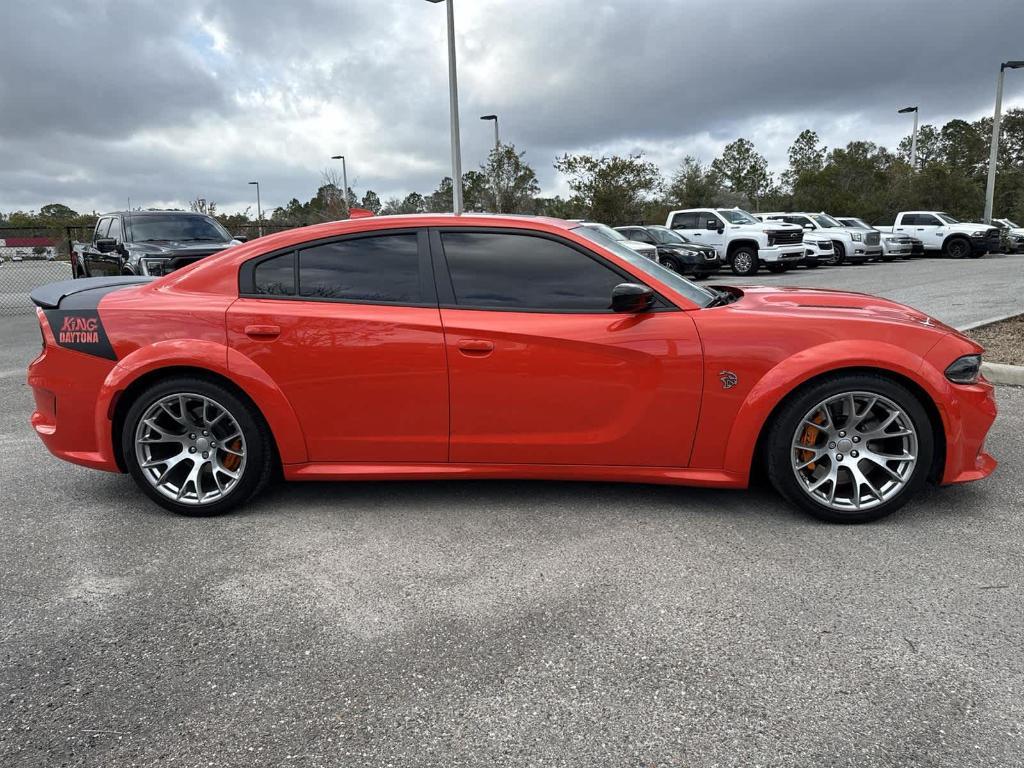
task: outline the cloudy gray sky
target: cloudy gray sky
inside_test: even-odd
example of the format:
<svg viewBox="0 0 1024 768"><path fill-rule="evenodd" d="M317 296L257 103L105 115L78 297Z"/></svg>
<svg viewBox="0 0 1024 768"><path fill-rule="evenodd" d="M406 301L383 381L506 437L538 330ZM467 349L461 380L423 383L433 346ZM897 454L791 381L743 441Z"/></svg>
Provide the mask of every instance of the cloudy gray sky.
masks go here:
<svg viewBox="0 0 1024 768"><path fill-rule="evenodd" d="M59 200L82 212L134 205L176 207L199 195L218 202L222 210L239 210L252 203L248 180L260 179L265 209L313 195L331 154L347 154L350 184L360 195L369 187L385 197L414 190L429 193L449 168L447 79L443 5L405 0L4 0L0 39L0 210L31 209ZM564 151L644 152L667 173L688 153L709 161L732 139L746 135L779 169L790 141L806 126L815 129L830 147L865 138L892 147L909 131L909 116L896 115L896 107L919 103L924 123L991 113L999 61L1024 57L1024 3L1019 0L735 0L715 3L684 0L456 0L464 169L481 163L492 140L491 127L476 118L497 111L504 139L527 151L547 193L565 189L550 165ZM1007 73L1006 106L1024 106L1024 70Z"/></svg>

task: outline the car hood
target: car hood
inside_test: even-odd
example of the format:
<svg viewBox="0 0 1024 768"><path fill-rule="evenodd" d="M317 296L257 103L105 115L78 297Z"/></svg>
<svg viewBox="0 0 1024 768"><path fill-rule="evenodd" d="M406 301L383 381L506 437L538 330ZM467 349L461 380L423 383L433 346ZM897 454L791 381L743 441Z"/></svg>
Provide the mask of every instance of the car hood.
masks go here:
<svg viewBox="0 0 1024 768"><path fill-rule="evenodd" d="M656 246L641 241L627 240L623 243L632 250L641 251L651 251L656 250Z"/></svg>
<svg viewBox="0 0 1024 768"><path fill-rule="evenodd" d="M957 332L953 328L920 311L899 303L867 294L820 289L791 287L737 286L731 288L731 293L741 292L743 297L728 306L744 310L820 319L862 319L930 327L946 332ZM726 290L730 290L729 286L720 286Z"/></svg>

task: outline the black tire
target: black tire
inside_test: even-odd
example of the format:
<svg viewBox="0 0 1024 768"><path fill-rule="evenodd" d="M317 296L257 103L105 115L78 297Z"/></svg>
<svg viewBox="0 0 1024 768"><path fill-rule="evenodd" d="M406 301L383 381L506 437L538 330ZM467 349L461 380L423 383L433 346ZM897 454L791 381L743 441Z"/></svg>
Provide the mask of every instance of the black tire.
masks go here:
<svg viewBox="0 0 1024 768"><path fill-rule="evenodd" d="M738 276L753 276L758 272L759 262L758 256L755 250L747 246L741 246L733 251L730 257L730 267L733 273Z"/></svg>
<svg viewBox="0 0 1024 768"><path fill-rule="evenodd" d="M122 457L125 465L140 489L161 506L178 514L194 517L205 517L223 514L245 503L263 489L274 474L275 452L270 431L258 410L246 400L220 384L198 377L179 376L154 384L136 397L126 413L121 432ZM140 465L135 446L135 437L140 420L149 408L163 398L178 393L188 393L210 398L225 409L237 424L243 437L246 455L237 483L220 499L206 504L190 504L178 502L164 495L153 486Z"/></svg>
<svg viewBox="0 0 1024 768"><path fill-rule="evenodd" d="M949 258L960 259L972 255L972 246L969 240L963 237L951 237L944 242L943 247L943 254Z"/></svg>
<svg viewBox="0 0 1024 768"><path fill-rule="evenodd" d="M916 495L926 483L931 468L934 451L934 440L931 422L919 398L904 386L886 377L873 374L848 374L838 373L814 381L790 394L773 420L766 445L768 475L773 485L784 498L819 519L830 522L847 524L871 522L891 514ZM805 415L819 403L830 397L847 392L869 393L890 399L910 418L917 435L917 458L909 477L899 492L877 506L857 512L840 511L814 499L797 478L792 461L793 439Z"/></svg>
<svg viewBox="0 0 1024 768"><path fill-rule="evenodd" d="M836 266L844 264L846 261L846 253L844 244L838 241L833 241L833 251L835 255L834 260L830 263Z"/></svg>

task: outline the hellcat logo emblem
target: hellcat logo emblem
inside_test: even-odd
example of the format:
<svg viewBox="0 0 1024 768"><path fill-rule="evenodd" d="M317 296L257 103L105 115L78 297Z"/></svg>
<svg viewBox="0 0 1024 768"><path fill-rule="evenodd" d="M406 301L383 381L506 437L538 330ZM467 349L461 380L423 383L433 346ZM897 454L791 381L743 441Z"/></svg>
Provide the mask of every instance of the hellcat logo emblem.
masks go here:
<svg viewBox="0 0 1024 768"><path fill-rule="evenodd" d="M736 374L731 371L725 370L719 372L719 377L722 383L724 389L729 389L735 386L738 382L738 378Z"/></svg>
<svg viewBox="0 0 1024 768"><path fill-rule="evenodd" d="M99 344L98 322L96 318L68 316L63 318L63 320L59 333L59 344Z"/></svg>

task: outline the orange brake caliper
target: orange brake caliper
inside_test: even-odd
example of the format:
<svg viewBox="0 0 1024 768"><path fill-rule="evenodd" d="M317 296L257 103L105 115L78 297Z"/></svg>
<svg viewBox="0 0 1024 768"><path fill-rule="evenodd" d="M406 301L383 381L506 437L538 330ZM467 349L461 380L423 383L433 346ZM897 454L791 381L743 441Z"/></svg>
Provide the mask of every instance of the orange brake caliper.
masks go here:
<svg viewBox="0 0 1024 768"><path fill-rule="evenodd" d="M803 445L811 447L814 446L818 437L820 430L816 427L809 425L805 427L799 442ZM814 457L814 451L804 451L803 461L808 461ZM813 418L814 424L821 424L824 420L823 414L819 413ZM813 472L817 464L812 462L805 468Z"/></svg>
<svg viewBox="0 0 1024 768"><path fill-rule="evenodd" d="M233 471L237 469L240 464L240 456L234 453L227 453L227 454L221 463L227 469ZM241 447L241 439L237 438L229 447L232 451L239 451Z"/></svg>

